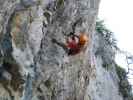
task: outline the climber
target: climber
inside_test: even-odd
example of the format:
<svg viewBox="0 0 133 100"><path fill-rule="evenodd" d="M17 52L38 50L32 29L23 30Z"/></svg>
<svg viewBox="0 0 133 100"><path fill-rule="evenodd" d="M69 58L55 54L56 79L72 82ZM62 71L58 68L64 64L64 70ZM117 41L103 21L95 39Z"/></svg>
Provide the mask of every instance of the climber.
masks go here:
<svg viewBox="0 0 133 100"><path fill-rule="evenodd" d="M85 46L88 41L88 38L86 34L84 33L80 33L80 35L79 36L72 33L70 33L67 37L65 45L64 43L61 43L56 40L57 39L52 39L52 42L57 44L63 48L67 53L69 55L75 55L79 53L81 52L79 51L83 51L82 50Z"/></svg>

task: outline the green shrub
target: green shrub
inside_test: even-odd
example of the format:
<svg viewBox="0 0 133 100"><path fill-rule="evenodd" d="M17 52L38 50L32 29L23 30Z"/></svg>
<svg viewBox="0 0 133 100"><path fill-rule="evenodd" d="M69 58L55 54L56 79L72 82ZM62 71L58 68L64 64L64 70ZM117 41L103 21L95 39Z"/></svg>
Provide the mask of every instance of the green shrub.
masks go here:
<svg viewBox="0 0 133 100"><path fill-rule="evenodd" d="M63 6L64 6L64 0L57 0L57 8L59 8Z"/></svg>
<svg viewBox="0 0 133 100"><path fill-rule="evenodd" d="M133 95L132 95L132 88L128 81L127 74L125 70L116 64L115 66L116 66L116 71L119 78L121 80L119 81L119 91L125 99L127 99L127 100L132 100L131 98L133 98ZM129 99L130 98L130 99Z"/></svg>
<svg viewBox="0 0 133 100"><path fill-rule="evenodd" d="M104 22L103 20L97 20L96 25L96 30L95 28L96 32L96 36L97 35L99 39L98 40L98 47L96 49L95 55L100 55L101 59L102 57L103 65L102 65L105 69L109 70L108 69L112 68L112 64L114 61L115 53L118 49L116 41L113 35L113 32L112 32L108 29L105 27Z"/></svg>
<svg viewBox="0 0 133 100"><path fill-rule="evenodd" d="M113 35L113 32L112 32L107 28L106 27L103 20L97 20L96 23L96 29L95 29L97 33L101 34L105 41L107 45L108 45L112 48L118 49L117 45L116 40Z"/></svg>
<svg viewBox="0 0 133 100"><path fill-rule="evenodd" d="M51 83L50 79L49 79L44 82L46 83L44 83L47 88L50 88L51 87Z"/></svg>
<svg viewBox="0 0 133 100"><path fill-rule="evenodd" d="M105 27L104 22L103 20L97 20L96 25L96 34L98 35L99 39L98 44L99 42L99 44L96 50L95 55L100 55L102 59L103 63L102 65L106 70L107 68L107 70L112 68L113 65L111 65L115 63L114 58L115 56L115 51L119 51L119 47L118 49L117 44L112 32L108 29ZM116 71L118 76L120 80L119 81L119 91L122 95L124 99L125 100L133 100L132 87L129 83L128 80L127 74L125 70L116 64L115 65L116 67Z"/></svg>
<svg viewBox="0 0 133 100"><path fill-rule="evenodd" d="M108 64L104 63L102 64L103 68L105 68L107 70L111 69L113 65L112 64Z"/></svg>

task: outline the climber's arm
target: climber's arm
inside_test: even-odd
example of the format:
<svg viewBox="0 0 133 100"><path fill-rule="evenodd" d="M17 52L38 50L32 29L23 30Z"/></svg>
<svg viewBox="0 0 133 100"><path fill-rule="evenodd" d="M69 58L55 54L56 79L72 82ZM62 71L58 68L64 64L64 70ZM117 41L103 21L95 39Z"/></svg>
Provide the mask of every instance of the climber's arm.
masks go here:
<svg viewBox="0 0 133 100"><path fill-rule="evenodd" d="M79 36L74 34L74 38L75 36L79 41Z"/></svg>
<svg viewBox="0 0 133 100"><path fill-rule="evenodd" d="M68 51L67 45L63 43L59 42L54 38L53 37L52 42L55 43L61 47L66 51Z"/></svg>

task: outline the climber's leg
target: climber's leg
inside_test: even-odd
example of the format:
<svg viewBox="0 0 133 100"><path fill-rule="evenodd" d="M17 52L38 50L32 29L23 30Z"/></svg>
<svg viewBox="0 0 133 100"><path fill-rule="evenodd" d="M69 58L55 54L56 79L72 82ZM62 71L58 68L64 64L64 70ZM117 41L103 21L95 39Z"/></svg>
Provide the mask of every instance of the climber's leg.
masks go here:
<svg viewBox="0 0 133 100"><path fill-rule="evenodd" d="M52 42L55 43L64 49L66 53L67 51L67 54L69 50L64 43L59 42L55 39L53 37Z"/></svg>
<svg viewBox="0 0 133 100"><path fill-rule="evenodd" d="M68 51L68 56L73 55L73 51L74 50L70 49Z"/></svg>
<svg viewBox="0 0 133 100"><path fill-rule="evenodd" d="M80 51L80 49L69 49L68 54L68 56L73 55L75 55L79 53Z"/></svg>

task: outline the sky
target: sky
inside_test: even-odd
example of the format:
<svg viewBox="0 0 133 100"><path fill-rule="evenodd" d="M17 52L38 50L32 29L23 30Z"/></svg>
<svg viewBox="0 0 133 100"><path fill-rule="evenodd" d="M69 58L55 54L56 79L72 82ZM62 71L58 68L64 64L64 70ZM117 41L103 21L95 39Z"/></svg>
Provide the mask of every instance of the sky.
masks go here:
<svg viewBox="0 0 133 100"><path fill-rule="evenodd" d="M129 53L133 54L133 0L101 0L99 12L98 16L99 18L100 19L105 21L104 25L105 24L107 28L113 32L114 32L114 35L117 41L117 44L120 49L124 51L131 52ZM126 68L125 56L121 54L118 54L116 57L116 62L121 66L125 68ZM133 85L133 79L130 79L130 81Z"/></svg>
<svg viewBox="0 0 133 100"><path fill-rule="evenodd" d="M100 19L104 19L106 25L109 29L115 33L115 36L118 41L118 46L122 49L133 53L133 46L130 45L133 43L133 0L101 0L99 13L99 17Z"/></svg>

